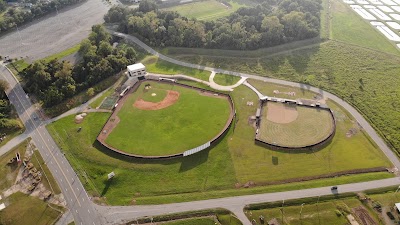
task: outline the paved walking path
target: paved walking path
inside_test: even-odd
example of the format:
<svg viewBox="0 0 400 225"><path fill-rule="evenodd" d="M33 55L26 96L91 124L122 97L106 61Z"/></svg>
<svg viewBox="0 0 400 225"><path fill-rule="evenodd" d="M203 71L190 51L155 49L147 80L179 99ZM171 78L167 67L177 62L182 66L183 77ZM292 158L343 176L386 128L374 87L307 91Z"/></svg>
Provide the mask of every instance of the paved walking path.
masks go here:
<svg viewBox="0 0 400 225"><path fill-rule="evenodd" d="M214 71L212 71L210 76L209 79L210 87L213 87L211 88L223 91L233 91L233 89L241 85L247 78L247 77L242 76L240 80L235 84L234 85L226 86L220 85L214 82L214 78L216 74L216 72Z"/></svg>

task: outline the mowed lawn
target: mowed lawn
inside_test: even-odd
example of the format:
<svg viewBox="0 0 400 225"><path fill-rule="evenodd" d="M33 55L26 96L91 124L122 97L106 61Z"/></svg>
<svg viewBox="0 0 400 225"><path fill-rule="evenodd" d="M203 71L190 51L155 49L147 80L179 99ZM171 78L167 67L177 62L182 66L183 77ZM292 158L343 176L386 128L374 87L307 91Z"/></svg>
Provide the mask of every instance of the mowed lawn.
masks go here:
<svg viewBox="0 0 400 225"><path fill-rule="evenodd" d="M220 85L222 85L227 86L236 84L236 83L242 78L238 76L234 76L226 74L216 74L214 77L214 82Z"/></svg>
<svg viewBox="0 0 400 225"><path fill-rule="evenodd" d="M268 102L268 103L264 105L262 112L262 116L260 125L259 138L268 143L289 147L301 147L318 143L328 137L332 130L334 125L331 115L327 110L322 110L317 108L313 108L297 106L288 106L283 103ZM294 110L297 111L297 118L293 121L289 123L279 123L271 121L268 119L269 107L273 107L273 105L280 107L290 107L290 110ZM282 110L281 113L285 113Z"/></svg>
<svg viewBox="0 0 400 225"><path fill-rule="evenodd" d="M0 224L15 225L45 225L54 224L60 215L63 210L61 207L54 205L50 205L42 200L41 200L36 197L29 196L20 192L16 192L2 201L3 202L7 202L8 206L0 212Z"/></svg>
<svg viewBox="0 0 400 225"><path fill-rule="evenodd" d="M224 4L218 1L214 0L205 0L207 1L202 1L185 4L180 5L164 9L167 11L177 11L180 15L191 18L195 18L199 20L215 20L219 18L225 17L234 12L239 8L245 6L233 1L228 1L230 6Z"/></svg>
<svg viewBox="0 0 400 225"><path fill-rule="evenodd" d="M162 223L162 224L167 225L214 225L216 224L213 218L192 218L188 219L184 219L172 221L170 221Z"/></svg>
<svg viewBox="0 0 400 225"><path fill-rule="evenodd" d="M123 106L117 115L121 120L105 140L107 144L123 151L135 154L151 156L177 154L204 144L209 141L222 131L229 118L230 108L228 100L224 98L202 95L199 91L181 86L163 83L151 82L144 82L137 90L128 97ZM179 92L179 99L174 104L163 109L155 110L141 110L132 105L145 94L145 99L152 97L153 89L157 91L153 93L163 94L159 91L165 91L170 90ZM150 84L152 88L148 90L144 89L146 84Z"/></svg>
<svg viewBox="0 0 400 225"><path fill-rule="evenodd" d="M143 204L140 198L153 196L161 202L166 200L158 199L161 195L165 196L182 193L206 193L212 190L221 190L233 188L236 180L231 158L228 151L227 138L222 139L217 146L209 150L201 152L189 157L167 160L152 161L128 159L117 154L113 154L96 143L96 138L110 114L106 113L89 113L81 124L74 124L74 114L51 124L47 128L63 151L91 195L106 197L106 202L113 205ZM113 171L117 174L109 184L107 181L107 174ZM77 132L78 127L82 127L81 132Z"/></svg>

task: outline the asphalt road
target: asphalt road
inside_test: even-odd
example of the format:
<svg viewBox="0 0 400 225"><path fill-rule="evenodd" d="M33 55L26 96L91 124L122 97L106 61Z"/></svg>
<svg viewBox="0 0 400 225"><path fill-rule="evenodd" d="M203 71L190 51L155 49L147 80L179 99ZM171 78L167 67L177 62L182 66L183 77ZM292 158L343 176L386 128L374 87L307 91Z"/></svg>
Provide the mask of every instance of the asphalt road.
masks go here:
<svg viewBox="0 0 400 225"><path fill-rule="evenodd" d="M104 22L103 17L108 10L109 4L101 0L87 0L86 2L60 10L60 11L18 28L19 32L17 30L1 37L0 38L0 55L4 56L9 55L11 58L28 57L28 61L32 61L38 59L57 53L74 46L79 43L89 35L92 25L99 24Z"/></svg>
<svg viewBox="0 0 400 225"><path fill-rule="evenodd" d="M60 188L66 200L68 207L73 215L76 224L80 224L97 225L104 224L102 216L97 211L87 194L82 184L69 163L46 129L44 123L38 119L36 119L38 116L36 110L20 85L9 71L4 66L0 66L0 71L1 79L5 80L10 84L10 88L6 92L7 95L11 102L15 107L19 116L25 125L26 129L43 158Z"/></svg>

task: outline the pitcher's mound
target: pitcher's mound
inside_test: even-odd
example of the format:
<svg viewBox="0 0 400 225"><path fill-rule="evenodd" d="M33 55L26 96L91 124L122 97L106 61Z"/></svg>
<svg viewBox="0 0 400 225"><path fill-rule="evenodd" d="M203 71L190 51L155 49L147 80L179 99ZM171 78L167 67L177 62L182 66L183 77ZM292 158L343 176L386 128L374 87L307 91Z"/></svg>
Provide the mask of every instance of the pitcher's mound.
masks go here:
<svg viewBox="0 0 400 225"><path fill-rule="evenodd" d="M267 119L272 122L282 124L284 124L292 122L296 120L298 116L298 112L297 111L296 106L292 105L282 104L267 104Z"/></svg>
<svg viewBox="0 0 400 225"><path fill-rule="evenodd" d="M178 101L180 93L176 91L167 90L167 94L165 98L161 101L156 103L152 102L145 101L142 99L137 99L139 100L135 101L134 106L135 107L142 110L157 110L161 109L166 108L172 105L176 102Z"/></svg>

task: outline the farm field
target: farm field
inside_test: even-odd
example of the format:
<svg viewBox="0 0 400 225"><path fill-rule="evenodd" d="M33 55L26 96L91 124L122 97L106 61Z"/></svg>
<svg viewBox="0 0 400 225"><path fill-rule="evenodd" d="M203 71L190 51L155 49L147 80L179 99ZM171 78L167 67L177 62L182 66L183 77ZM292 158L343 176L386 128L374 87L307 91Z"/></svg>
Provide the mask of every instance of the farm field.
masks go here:
<svg viewBox="0 0 400 225"><path fill-rule="evenodd" d="M263 106L258 138L266 142L280 146L291 147L301 147L315 144L325 139L330 135L334 125L331 115L327 110L323 110L316 108L303 107L294 105L289 105L282 103L268 102Z"/></svg>
<svg viewBox="0 0 400 225"><path fill-rule="evenodd" d="M350 170L384 166L389 168L390 164L381 151L374 146L362 130L356 129L354 122L342 109L332 103L328 102L338 120L337 132L331 144L320 151L295 153L282 151L273 151L254 144L255 129L248 122L249 116L254 115L257 105L247 106L246 102L250 101L257 102L257 96L248 87L240 86L232 93L238 116L236 126L215 146L209 150L185 158L147 162L142 160L127 159L104 149L96 143L96 137L109 115L108 113L90 113L80 125L73 123L73 116L67 117L48 125L49 131L65 152L67 157L80 176L87 190L94 196L101 196L106 203L114 205L141 204L151 204L186 201L249 194L281 191L341 184L393 177L388 173L371 173L316 180L298 183L278 184L293 179ZM117 174L113 182L107 185L106 176L112 170ZM235 188L235 185L243 185L251 180L257 187L249 188ZM346 133L353 129L352 137L346 137ZM81 125L82 131L78 134L76 130ZM294 89L297 93L301 93L300 89ZM265 87L268 83L261 82ZM76 141L71 142L68 137ZM274 85L273 89L280 88ZM87 177L82 176L85 172Z"/></svg>
<svg viewBox="0 0 400 225"><path fill-rule="evenodd" d="M227 1L231 5L226 5L223 3L216 0L205 0L207 1L202 1L185 4L180 5L172 7L166 8L163 10L172 11L177 11L180 15L191 18L195 18L199 20L215 20L219 18L225 17L234 12L239 8L246 6L234 1Z"/></svg>
<svg viewBox="0 0 400 225"><path fill-rule="evenodd" d="M116 126L109 134L105 141L109 145L122 151L138 155L155 156L177 154L204 144L214 138L218 133L222 131L228 121L230 113L230 108L229 101L225 98L205 95L196 90L168 83L147 82L143 82L136 91L128 96L121 109L113 119L120 118ZM155 103L150 105L158 106L165 101L173 101L172 93L177 94L177 100L164 108L142 108L142 104ZM145 88L146 85L150 85L150 89Z"/></svg>

